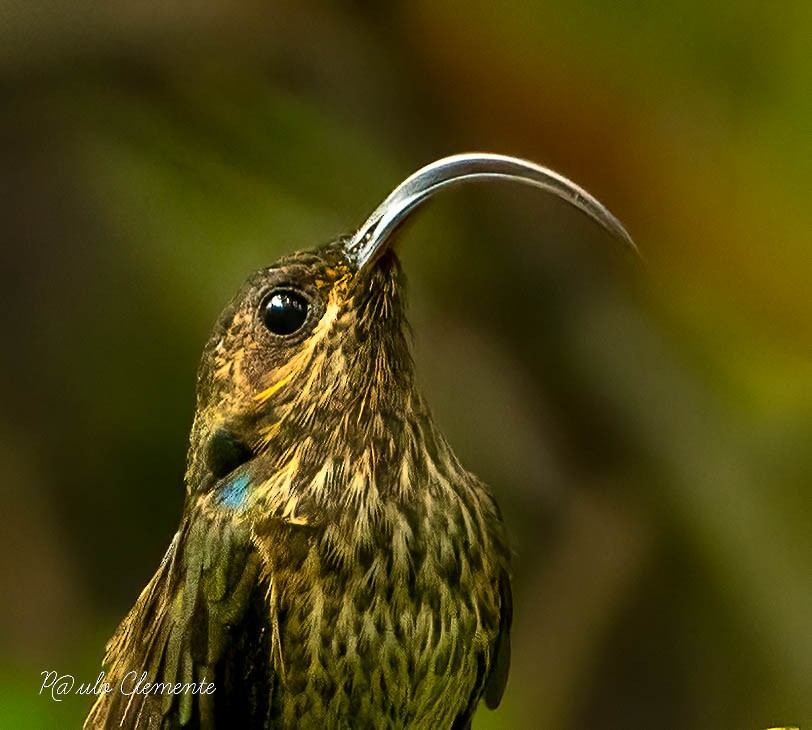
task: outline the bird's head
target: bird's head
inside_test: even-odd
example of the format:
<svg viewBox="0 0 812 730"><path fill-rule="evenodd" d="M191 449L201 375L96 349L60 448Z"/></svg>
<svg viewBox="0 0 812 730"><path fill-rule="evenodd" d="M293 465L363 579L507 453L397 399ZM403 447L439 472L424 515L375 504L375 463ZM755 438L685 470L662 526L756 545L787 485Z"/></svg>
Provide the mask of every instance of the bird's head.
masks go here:
<svg viewBox="0 0 812 730"><path fill-rule="evenodd" d="M409 346L401 267L390 245L392 234L417 206L439 190L462 181L479 178L507 178L527 183L556 194L584 211L615 236L634 246L616 219L586 192L554 172L514 158L477 154L447 158L418 171L395 190L353 236L310 251L294 254L253 275L224 310L205 349L198 379L198 401L190 448L186 484L191 494L210 494L228 507L241 508L263 498L263 508L294 514L297 501L317 501L326 495L338 499L371 488L407 489L404 464L418 469L425 459L444 458L445 446L416 387Z"/></svg>
<svg viewBox="0 0 812 730"><path fill-rule="evenodd" d="M247 461L258 458L265 462L268 472L277 472L295 457L300 469L308 462L323 464L328 458L355 461L371 445L380 447L386 434L393 435L414 404L413 364L409 350L401 267L393 250L384 251L371 265L359 268L347 255L346 241L339 241L323 247L289 256L250 277L222 314L205 349L198 378L198 406L190 451L189 486L193 491L209 489Z"/></svg>

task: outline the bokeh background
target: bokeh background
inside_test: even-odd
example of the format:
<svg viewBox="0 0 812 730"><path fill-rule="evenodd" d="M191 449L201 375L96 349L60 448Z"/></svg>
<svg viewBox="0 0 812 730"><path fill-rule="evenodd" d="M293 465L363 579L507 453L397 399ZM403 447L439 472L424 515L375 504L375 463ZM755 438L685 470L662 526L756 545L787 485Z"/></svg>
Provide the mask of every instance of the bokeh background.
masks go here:
<svg viewBox="0 0 812 730"><path fill-rule="evenodd" d="M211 323L246 275L282 254L351 231L406 174L441 155L476 148L524 156L570 175L605 202L631 230L646 260L638 266L582 217L531 190L490 183L443 195L404 233L401 248L410 283L416 357L424 387L461 460L494 487L516 540L514 662L506 697L498 712L479 711L476 728L764 728L780 724L812 725L812 402L812 6L807 2L505 2L416 0L390 3L262 2L1 2L0 10L0 233L3 288L0 532L0 727L78 727L90 703L82 696L55 703L38 693L43 669L95 679L104 643L155 569L180 519L184 462L197 361Z"/></svg>

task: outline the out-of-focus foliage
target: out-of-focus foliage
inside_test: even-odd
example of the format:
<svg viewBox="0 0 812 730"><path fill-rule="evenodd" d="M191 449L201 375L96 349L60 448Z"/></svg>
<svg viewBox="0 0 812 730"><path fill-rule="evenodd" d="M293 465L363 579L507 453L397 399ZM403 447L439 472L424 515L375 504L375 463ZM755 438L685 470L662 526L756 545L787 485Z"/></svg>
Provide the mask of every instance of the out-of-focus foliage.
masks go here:
<svg viewBox="0 0 812 730"><path fill-rule="evenodd" d="M95 680L104 642L153 572L178 522L196 362L211 322L245 275L288 251L321 243L354 227L405 174L442 154L475 148L521 155L557 168L595 193L627 224L646 258L639 270L577 215L527 190L484 185L440 198L403 236L419 369L429 396L463 462L495 486L516 541L514 665L504 704L495 714L480 710L476 728L755 728L812 722L812 214L808 201L812 182L812 13L809 2L755 3L527 2L281 3L269 11L259 3L4 2L0 4L0 227L3 270L4 354L0 366L3 528L0 532L0 727L78 726L91 701L71 695L60 704L38 694L43 669Z"/></svg>

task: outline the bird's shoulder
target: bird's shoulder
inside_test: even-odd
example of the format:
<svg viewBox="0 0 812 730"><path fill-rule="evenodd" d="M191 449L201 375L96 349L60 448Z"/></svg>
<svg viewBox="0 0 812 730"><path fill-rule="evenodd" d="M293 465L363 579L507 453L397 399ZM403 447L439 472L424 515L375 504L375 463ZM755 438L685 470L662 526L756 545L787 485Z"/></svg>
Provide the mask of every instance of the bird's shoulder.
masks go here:
<svg viewBox="0 0 812 730"><path fill-rule="evenodd" d="M190 499L180 526L156 572L107 646L105 665L111 692L100 695L85 723L85 728L110 727L154 728L191 726L215 727L217 717L230 710L247 720L268 714L268 695L244 697L240 693L260 680L270 684L271 676L266 588L261 581L261 561L254 546L250 526L226 511L211 508L204 499Z"/></svg>

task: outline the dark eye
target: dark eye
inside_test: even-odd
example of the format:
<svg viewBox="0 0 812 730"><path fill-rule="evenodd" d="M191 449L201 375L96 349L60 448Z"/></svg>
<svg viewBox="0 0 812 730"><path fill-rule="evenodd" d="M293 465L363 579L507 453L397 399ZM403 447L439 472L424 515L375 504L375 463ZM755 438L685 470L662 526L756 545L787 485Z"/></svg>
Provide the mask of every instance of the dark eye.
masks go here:
<svg viewBox="0 0 812 730"><path fill-rule="evenodd" d="M271 292L262 305L260 314L263 322L269 331L278 335L287 335L292 334L299 330L308 318L309 303L307 298L297 291L285 289L281 289Z"/></svg>

